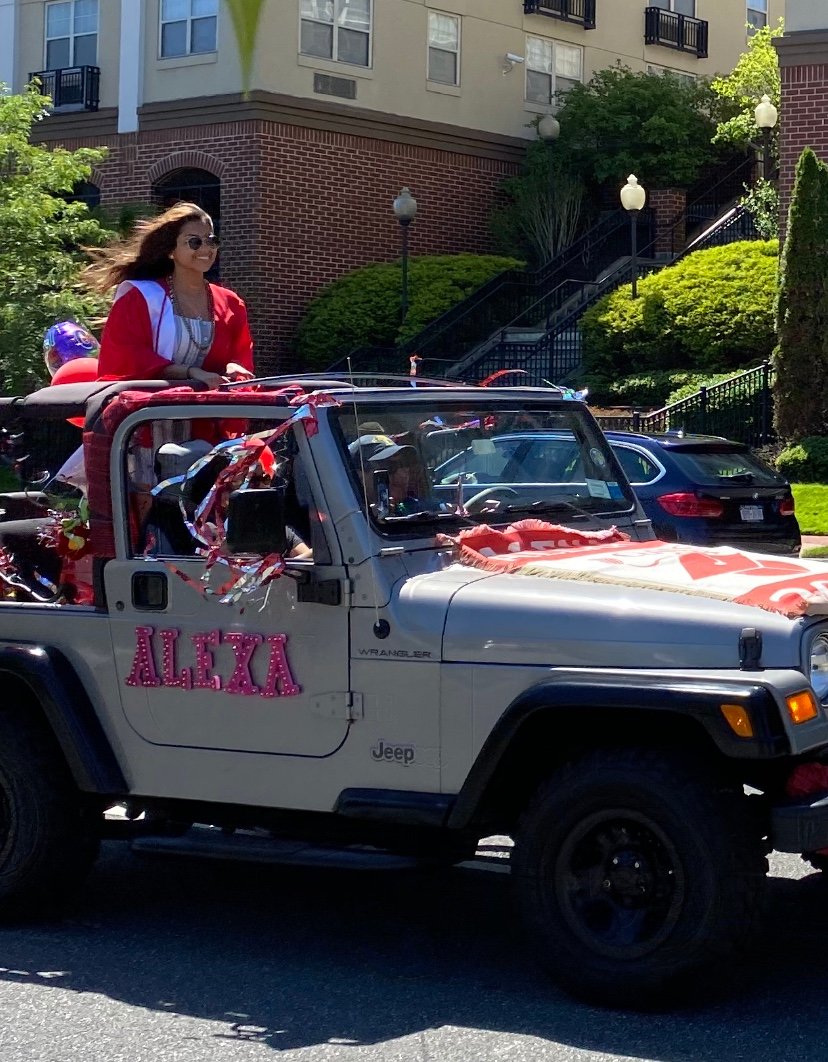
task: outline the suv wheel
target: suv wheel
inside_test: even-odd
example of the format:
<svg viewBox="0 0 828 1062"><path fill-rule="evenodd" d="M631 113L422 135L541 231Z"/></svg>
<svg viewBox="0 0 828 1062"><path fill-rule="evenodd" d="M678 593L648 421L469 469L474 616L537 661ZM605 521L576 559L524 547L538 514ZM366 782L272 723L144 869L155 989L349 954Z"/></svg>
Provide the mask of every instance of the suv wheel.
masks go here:
<svg viewBox="0 0 828 1062"><path fill-rule="evenodd" d="M52 734L43 721L28 710L0 712L0 915L54 914L70 900L94 861L99 845L94 818L99 809L78 792Z"/></svg>
<svg viewBox="0 0 828 1062"><path fill-rule="evenodd" d="M656 751L602 750L566 767L541 787L520 824L512 864L519 901L539 958L564 988L576 995L612 1005L643 1005L665 999L700 968L711 964L749 940L759 914L767 869L761 830L740 787L725 786L692 762Z"/></svg>

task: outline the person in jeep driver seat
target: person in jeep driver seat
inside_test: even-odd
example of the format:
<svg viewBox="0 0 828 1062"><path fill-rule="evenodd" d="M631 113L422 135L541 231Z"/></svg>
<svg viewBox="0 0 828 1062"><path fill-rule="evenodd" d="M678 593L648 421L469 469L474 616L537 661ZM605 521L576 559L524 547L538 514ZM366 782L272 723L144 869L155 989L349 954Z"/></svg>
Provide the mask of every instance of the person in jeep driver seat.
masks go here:
<svg viewBox="0 0 828 1062"><path fill-rule="evenodd" d="M356 463L359 474L365 481L369 502L376 503L376 492L374 484L374 472L385 470L388 474L389 516L408 516L418 512L445 511L446 505L432 495L426 470L416 447L398 443L386 435L363 435L349 446L349 450Z"/></svg>

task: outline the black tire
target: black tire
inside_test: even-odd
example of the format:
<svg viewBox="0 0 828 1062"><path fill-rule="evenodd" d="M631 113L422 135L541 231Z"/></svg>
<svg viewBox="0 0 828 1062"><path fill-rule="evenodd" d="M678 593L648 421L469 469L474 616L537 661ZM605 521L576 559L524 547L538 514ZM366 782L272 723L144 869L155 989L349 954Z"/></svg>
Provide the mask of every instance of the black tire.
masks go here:
<svg viewBox="0 0 828 1062"><path fill-rule="evenodd" d="M78 791L52 734L35 709L0 711L0 917L51 916L57 914L75 898L81 883L94 862L99 846L97 826L102 810L98 803Z"/></svg>
<svg viewBox="0 0 828 1062"><path fill-rule="evenodd" d="M523 917L538 958L564 989L576 996L606 1005L643 1007L665 1004L682 991L698 970L716 963L750 941L761 913L767 863L760 824L741 788L717 781L694 762L649 750L602 749L564 768L540 788L520 823L512 859L512 872Z"/></svg>

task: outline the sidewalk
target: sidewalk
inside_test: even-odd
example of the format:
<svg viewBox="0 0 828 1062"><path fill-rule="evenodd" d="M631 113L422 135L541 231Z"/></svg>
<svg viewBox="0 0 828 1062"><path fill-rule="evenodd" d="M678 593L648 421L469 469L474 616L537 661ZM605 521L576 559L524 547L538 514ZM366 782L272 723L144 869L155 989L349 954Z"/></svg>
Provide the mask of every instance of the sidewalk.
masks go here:
<svg viewBox="0 0 828 1062"><path fill-rule="evenodd" d="M803 550L810 548L819 546L828 547L828 535L803 535L801 539L801 545Z"/></svg>

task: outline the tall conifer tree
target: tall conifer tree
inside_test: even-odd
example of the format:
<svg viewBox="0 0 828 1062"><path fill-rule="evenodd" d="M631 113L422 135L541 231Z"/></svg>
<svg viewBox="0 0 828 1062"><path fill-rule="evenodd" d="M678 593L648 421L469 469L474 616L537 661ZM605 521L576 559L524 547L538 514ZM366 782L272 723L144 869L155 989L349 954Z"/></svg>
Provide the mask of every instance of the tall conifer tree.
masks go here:
<svg viewBox="0 0 828 1062"><path fill-rule="evenodd" d="M776 312L778 343L774 356L776 369L775 396L775 423L779 438L787 443L811 436L828 434L828 169L810 148L805 148L798 162L788 220L787 234L780 262L780 276Z"/></svg>

